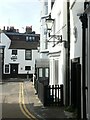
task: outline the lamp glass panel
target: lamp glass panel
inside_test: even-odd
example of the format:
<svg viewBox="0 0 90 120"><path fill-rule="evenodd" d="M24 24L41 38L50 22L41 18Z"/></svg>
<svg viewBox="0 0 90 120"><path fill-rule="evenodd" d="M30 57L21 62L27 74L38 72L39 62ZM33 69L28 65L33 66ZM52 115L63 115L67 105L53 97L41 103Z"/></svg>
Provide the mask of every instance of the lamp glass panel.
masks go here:
<svg viewBox="0 0 90 120"><path fill-rule="evenodd" d="M51 30L53 25L53 21L52 20L48 20L46 21L47 29L50 30Z"/></svg>

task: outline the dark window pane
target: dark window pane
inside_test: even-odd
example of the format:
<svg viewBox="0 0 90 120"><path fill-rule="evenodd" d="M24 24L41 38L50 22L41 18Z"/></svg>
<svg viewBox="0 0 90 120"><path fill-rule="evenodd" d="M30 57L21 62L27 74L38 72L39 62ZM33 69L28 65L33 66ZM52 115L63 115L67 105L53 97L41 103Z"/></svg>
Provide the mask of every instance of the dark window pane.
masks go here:
<svg viewBox="0 0 90 120"><path fill-rule="evenodd" d="M12 55L17 55L17 50L12 50Z"/></svg>
<svg viewBox="0 0 90 120"><path fill-rule="evenodd" d="M5 73L9 73L9 65L5 65Z"/></svg>
<svg viewBox="0 0 90 120"><path fill-rule="evenodd" d="M31 70L31 66L25 66L25 70Z"/></svg>
<svg viewBox="0 0 90 120"><path fill-rule="evenodd" d="M25 53L25 59L27 60L31 60L32 58L32 50L26 50Z"/></svg>

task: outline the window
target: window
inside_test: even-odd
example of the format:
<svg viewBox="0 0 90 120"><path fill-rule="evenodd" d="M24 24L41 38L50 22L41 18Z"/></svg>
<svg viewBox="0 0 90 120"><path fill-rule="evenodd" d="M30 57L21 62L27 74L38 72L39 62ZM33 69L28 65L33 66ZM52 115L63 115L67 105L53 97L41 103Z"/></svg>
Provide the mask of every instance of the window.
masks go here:
<svg viewBox="0 0 90 120"><path fill-rule="evenodd" d="M47 68L45 68L45 77L49 77L49 69Z"/></svg>
<svg viewBox="0 0 90 120"><path fill-rule="evenodd" d="M32 50L25 50L25 60L31 60L32 58Z"/></svg>
<svg viewBox="0 0 90 120"><path fill-rule="evenodd" d="M26 41L28 41L28 36L26 36Z"/></svg>
<svg viewBox="0 0 90 120"><path fill-rule="evenodd" d="M39 68L39 77L43 77L43 69L41 68Z"/></svg>
<svg viewBox="0 0 90 120"><path fill-rule="evenodd" d="M31 70L31 66L25 66L25 70Z"/></svg>
<svg viewBox="0 0 90 120"><path fill-rule="evenodd" d="M35 38L35 37L33 36L32 38L34 42Z"/></svg>
<svg viewBox="0 0 90 120"><path fill-rule="evenodd" d="M12 50L12 55L17 55L17 50Z"/></svg>
<svg viewBox="0 0 90 120"><path fill-rule="evenodd" d="M5 73L9 73L9 65L5 65Z"/></svg>
<svg viewBox="0 0 90 120"><path fill-rule="evenodd" d="M35 36L26 36L26 41L35 41L36 37L35 39Z"/></svg>
<svg viewBox="0 0 90 120"><path fill-rule="evenodd" d="M32 41L32 37L30 35L29 40Z"/></svg>
<svg viewBox="0 0 90 120"><path fill-rule="evenodd" d="M39 77L49 77L49 68L39 68Z"/></svg>

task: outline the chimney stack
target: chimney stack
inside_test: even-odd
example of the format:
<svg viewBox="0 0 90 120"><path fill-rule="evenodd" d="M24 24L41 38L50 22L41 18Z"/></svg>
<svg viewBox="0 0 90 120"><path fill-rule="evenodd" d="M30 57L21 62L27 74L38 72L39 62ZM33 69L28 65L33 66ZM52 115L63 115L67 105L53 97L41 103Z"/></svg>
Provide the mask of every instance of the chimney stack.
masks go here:
<svg viewBox="0 0 90 120"><path fill-rule="evenodd" d="M26 32L27 34L32 33L32 26L26 26Z"/></svg>

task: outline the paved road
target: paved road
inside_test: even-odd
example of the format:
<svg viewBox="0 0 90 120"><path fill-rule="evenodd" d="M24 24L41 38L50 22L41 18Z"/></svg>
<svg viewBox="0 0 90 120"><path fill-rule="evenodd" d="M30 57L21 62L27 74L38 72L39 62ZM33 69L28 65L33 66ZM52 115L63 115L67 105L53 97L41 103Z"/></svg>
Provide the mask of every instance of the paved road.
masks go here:
<svg viewBox="0 0 90 120"><path fill-rule="evenodd" d="M1 101L0 102L2 105L2 118L25 118L23 119L28 118L34 118L34 117L29 111L27 108L29 105L28 101L27 100L24 95L24 87L23 89L24 83L22 82L7 82L5 83L1 85L0 84L0 89L2 86L2 90L0 92L0 98L3 100Z"/></svg>
<svg viewBox="0 0 90 120"><path fill-rule="evenodd" d="M0 83L0 87L1 89L0 92L0 97L1 99L2 96L2 100L0 99L0 102L2 105L2 117L5 118L22 118L24 119L23 120L27 120L28 117L29 119L30 120L37 120L41 119L43 120L47 120L47 118L66 118L66 117L64 113L64 109L60 107L54 107L56 108L50 107L43 107L42 103L39 101L41 100L39 100L37 95L35 95L35 91L36 92L32 83L33 82L28 81L22 82L22 79L21 82L5 82L5 83L1 85ZM17 79L13 80L15 81ZM17 119L15 119L17 120L19 119ZM21 120L22 120L23 119L20 119Z"/></svg>

